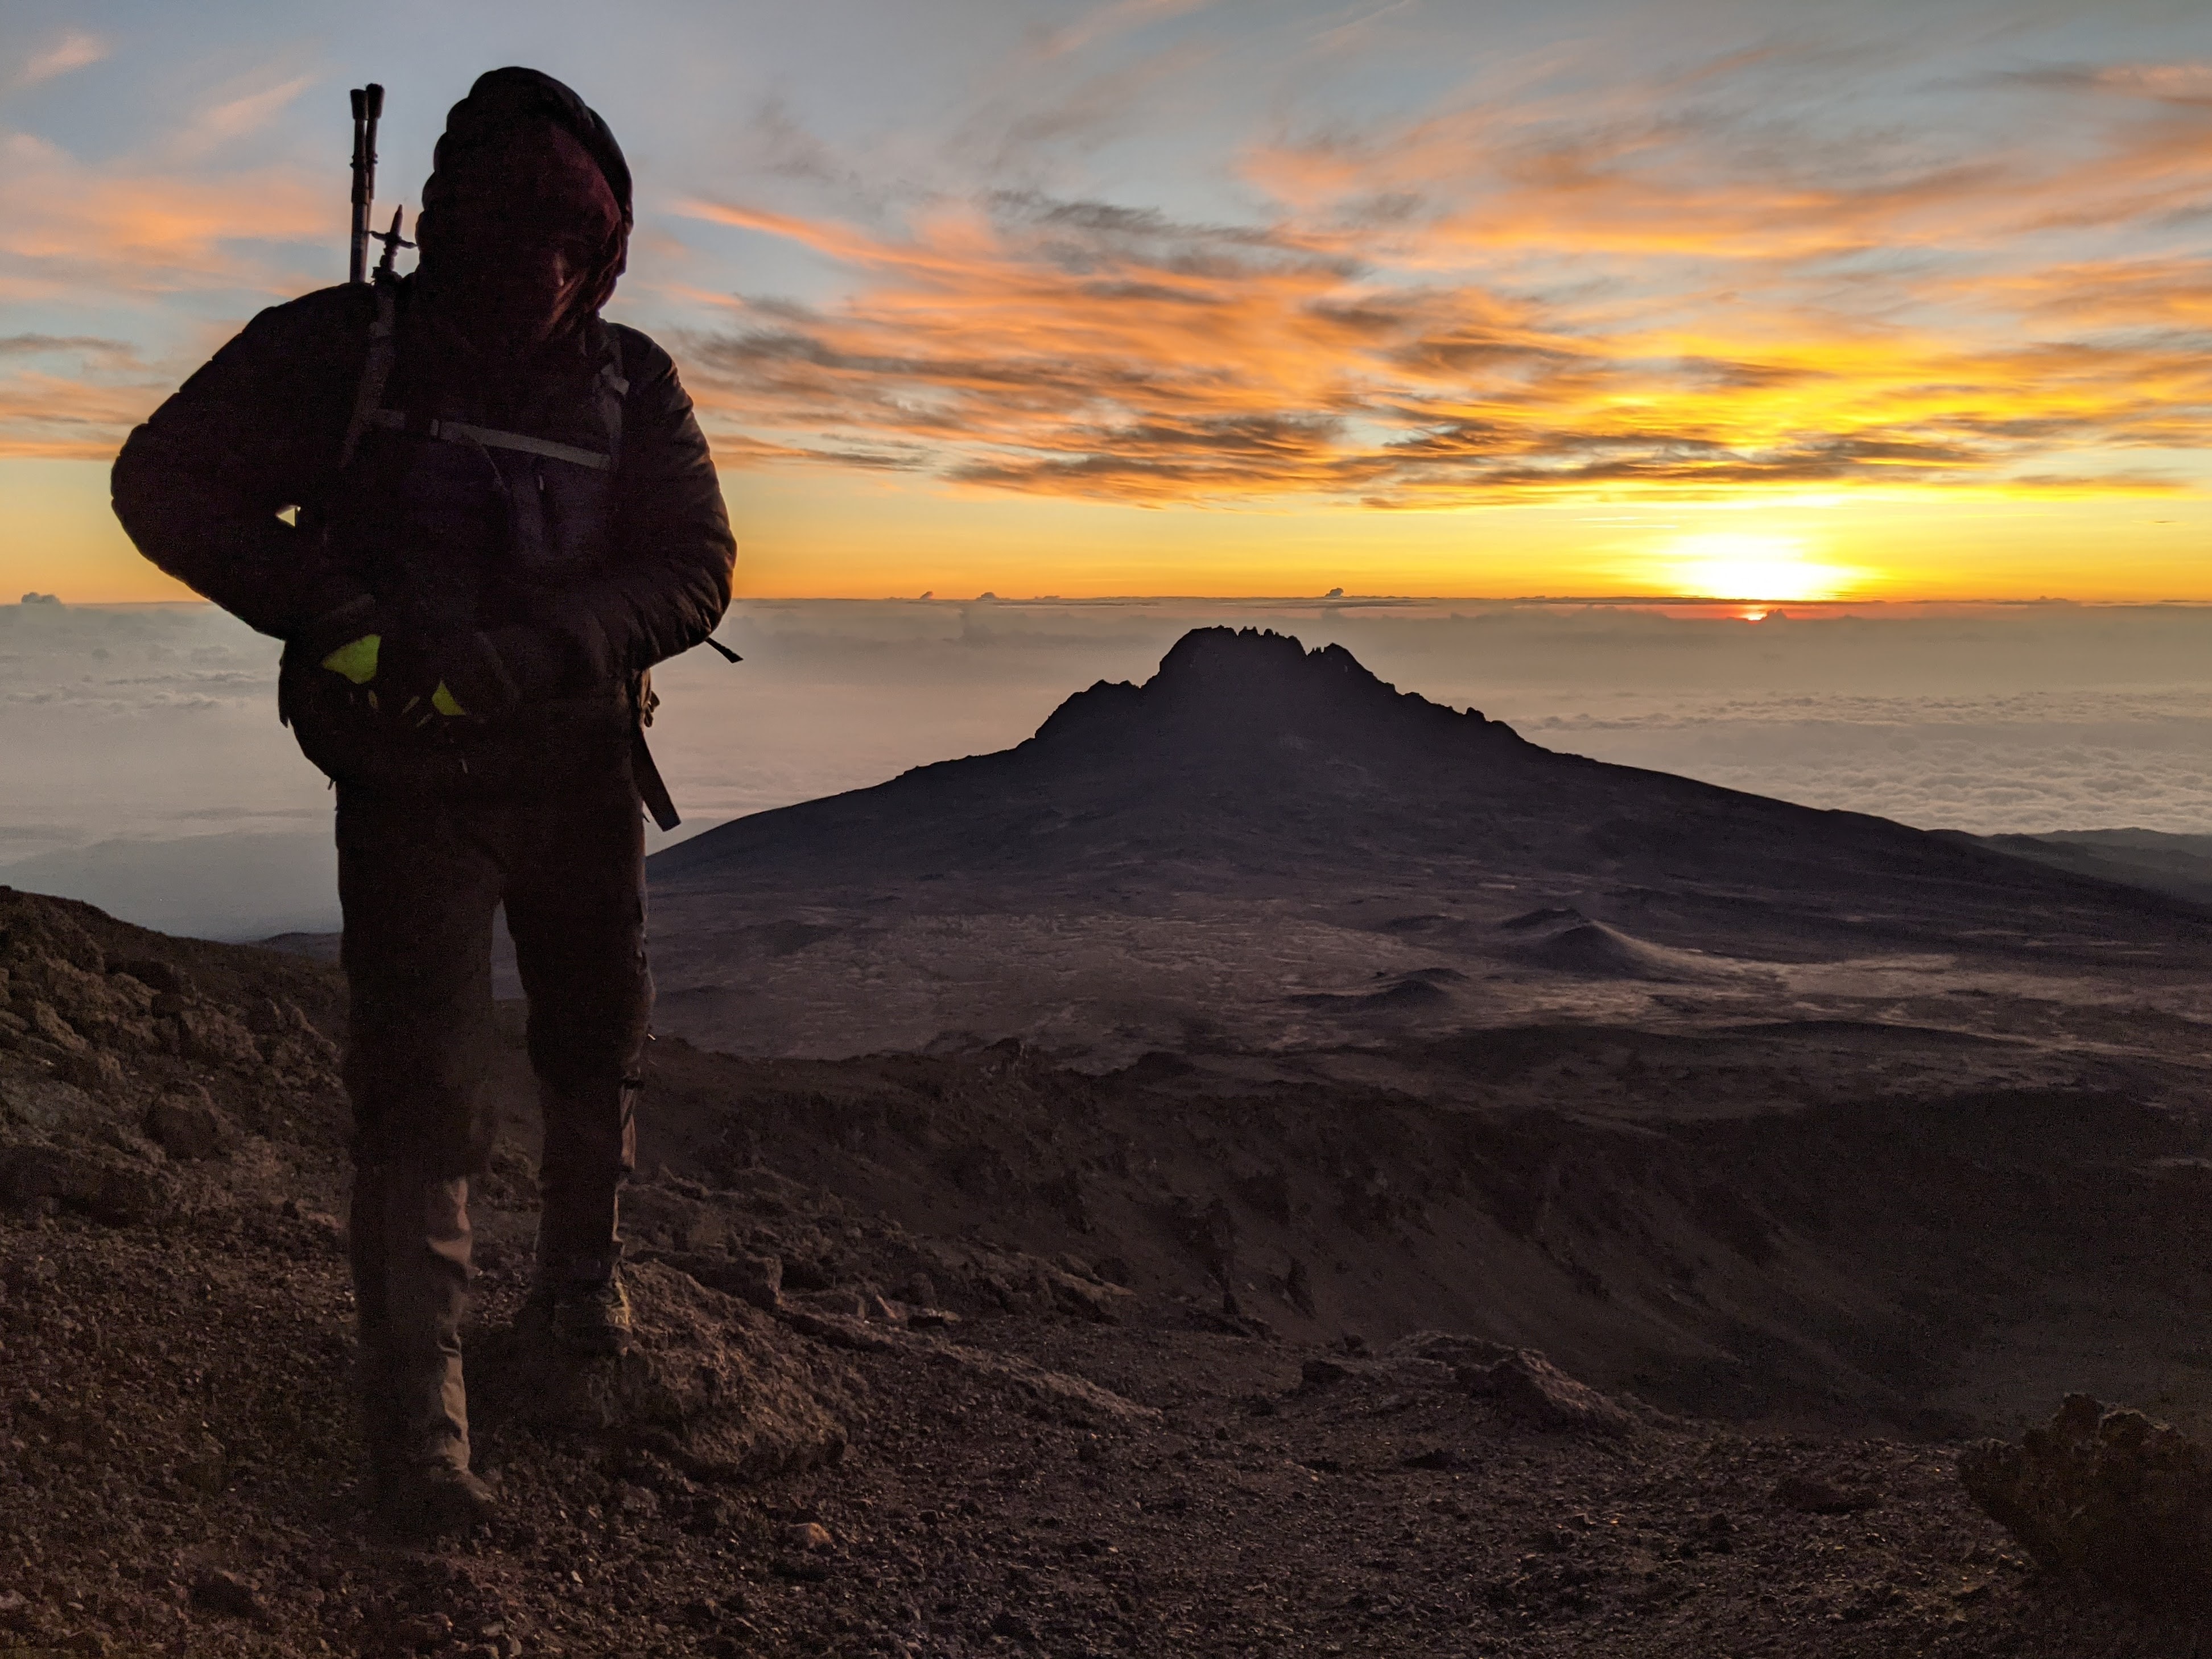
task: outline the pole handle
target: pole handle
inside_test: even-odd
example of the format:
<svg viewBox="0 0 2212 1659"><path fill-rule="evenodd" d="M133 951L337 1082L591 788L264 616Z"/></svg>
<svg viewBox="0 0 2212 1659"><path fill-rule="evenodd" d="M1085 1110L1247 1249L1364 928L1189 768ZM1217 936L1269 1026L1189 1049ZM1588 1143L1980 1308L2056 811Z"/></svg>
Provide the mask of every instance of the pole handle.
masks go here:
<svg viewBox="0 0 2212 1659"><path fill-rule="evenodd" d="M368 281L368 246L370 239L369 214L373 202L376 159L376 131L383 106L384 88L377 82L349 91L354 128L349 281L358 285Z"/></svg>

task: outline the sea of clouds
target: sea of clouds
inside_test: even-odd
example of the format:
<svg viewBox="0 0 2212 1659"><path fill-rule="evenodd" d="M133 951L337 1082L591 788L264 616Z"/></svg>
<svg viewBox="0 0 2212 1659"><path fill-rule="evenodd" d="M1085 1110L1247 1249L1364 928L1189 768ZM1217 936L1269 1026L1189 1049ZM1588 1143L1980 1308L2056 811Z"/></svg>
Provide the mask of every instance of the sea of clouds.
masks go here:
<svg viewBox="0 0 2212 1659"><path fill-rule="evenodd" d="M1004 748L1029 735L1065 696L1099 679L1143 679L1188 627L1261 625L1346 647L1398 687L1504 719L1546 745L1802 802L1983 833L2122 827L2212 832L2212 608L2062 605L1788 607L1759 621L1713 609L1314 600L1281 602L1146 600L1117 602L741 602L720 630L743 665L698 650L657 672L665 703L653 744L692 832L729 817L883 781L915 764ZM230 939L336 926L328 791L274 717L275 646L206 605L76 606L36 602L0 606L0 883L87 898L144 924Z"/></svg>

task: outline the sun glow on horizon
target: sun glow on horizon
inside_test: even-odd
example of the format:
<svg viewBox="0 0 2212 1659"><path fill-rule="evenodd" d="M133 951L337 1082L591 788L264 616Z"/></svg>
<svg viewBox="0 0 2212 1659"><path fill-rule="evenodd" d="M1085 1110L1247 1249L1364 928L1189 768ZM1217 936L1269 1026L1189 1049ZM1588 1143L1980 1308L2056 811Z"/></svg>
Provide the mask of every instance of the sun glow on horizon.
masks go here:
<svg viewBox="0 0 2212 1659"><path fill-rule="evenodd" d="M1815 562L1806 558L1802 541L1790 536L1748 532L1715 532L1684 537L1669 545L1664 568L1673 585L1685 596L1767 603L1816 601L1840 598L1858 573L1844 568Z"/></svg>

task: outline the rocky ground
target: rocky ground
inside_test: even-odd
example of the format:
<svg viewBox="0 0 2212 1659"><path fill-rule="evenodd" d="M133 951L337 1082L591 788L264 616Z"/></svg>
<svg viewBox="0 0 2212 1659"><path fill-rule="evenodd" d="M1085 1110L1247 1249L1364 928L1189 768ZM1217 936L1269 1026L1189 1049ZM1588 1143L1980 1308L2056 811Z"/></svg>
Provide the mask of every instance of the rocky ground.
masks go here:
<svg viewBox="0 0 2212 1659"><path fill-rule="evenodd" d="M528 1275L529 1141L514 1139L477 1194L485 1246L472 1356L482 1464L504 1498L504 1518L442 1550L408 1548L368 1524L346 1389L351 1317L341 1249L342 1107L330 1072L337 1007L330 971L309 962L144 935L75 905L0 894L0 1654L1195 1654L2185 1655L2197 1636L2176 1607L2112 1603L2033 1562L1966 1497L1945 1423L1838 1437L1692 1418L1662 1389L1585 1386L1517 1340L1367 1321L1344 1285L1310 1317L1295 1284L1244 1279L1182 1210L1139 1237L1106 1174L1075 1214L1013 1204L1014 1173L976 1180L958 1137L908 1164L860 1155L879 1118L838 1104L886 1096L880 1069L842 1096L815 1080L809 1153L795 1091L757 1107L757 1142L650 1176L635 1192L640 1353L601 1371L552 1367L507 1332ZM901 1086L1012 1090L988 1058ZM672 1111L712 1079L686 1060L670 1066ZM933 1199L917 1190L929 1169L971 1171ZM1186 1241L1182 1278L1162 1239Z"/></svg>
<svg viewBox="0 0 2212 1659"><path fill-rule="evenodd" d="M378 1538L360 1508L356 1444L344 1403L347 1292L330 1224L271 1209L158 1229L59 1218L4 1231L6 1382L0 1389L0 1652L220 1654L1754 1654L2149 1655L2191 1651L2185 1627L2100 1603L2041 1575L1965 1497L1948 1445L1753 1435L1502 1388L1411 1346L1363 1360L1143 1314L1111 1326L1061 1315L1010 1315L942 1335L799 1316L842 1390L849 1443L836 1462L762 1480L728 1480L623 1438L495 1429L482 1449L508 1516L450 1549L425 1553Z"/></svg>

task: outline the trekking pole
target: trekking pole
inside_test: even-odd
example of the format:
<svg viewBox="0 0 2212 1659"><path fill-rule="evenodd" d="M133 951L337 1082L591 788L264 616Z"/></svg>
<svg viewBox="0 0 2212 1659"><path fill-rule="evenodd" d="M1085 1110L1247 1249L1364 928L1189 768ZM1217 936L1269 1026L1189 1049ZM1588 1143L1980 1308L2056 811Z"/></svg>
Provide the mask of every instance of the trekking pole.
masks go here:
<svg viewBox="0 0 2212 1659"><path fill-rule="evenodd" d="M369 217L376 161L375 138L385 93L380 84L370 83L366 88L352 89L350 95L354 123L349 282L357 285L368 281L368 246L370 239Z"/></svg>
<svg viewBox="0 0 2212 1659"><path fill-rule="evenodd" d="M393 276L395 255L399 248L416 248L417 244L404 239L401 233L404 207L395 207L391 226L387 230L370 233L371 238L382 243L384 251L377 266L374 279L380 284Z"/></svg>

